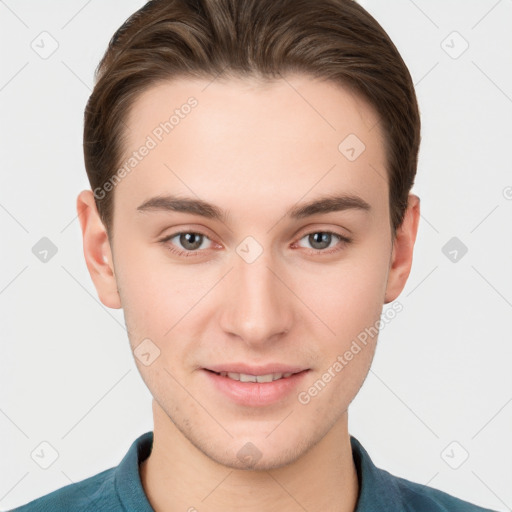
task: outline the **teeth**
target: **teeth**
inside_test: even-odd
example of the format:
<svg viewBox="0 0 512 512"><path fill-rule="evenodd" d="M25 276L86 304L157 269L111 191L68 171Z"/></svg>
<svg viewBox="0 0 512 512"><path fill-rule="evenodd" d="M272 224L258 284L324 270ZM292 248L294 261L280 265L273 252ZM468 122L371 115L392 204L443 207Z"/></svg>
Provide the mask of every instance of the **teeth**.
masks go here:
<svg viewBox="0 0 512 512"><path fill-rule="evenodd" d="M266 374L268 375L264 375L258 376L256 378L257 382L261 383L268 382L272 382L273 380L277 380L277 378L274 378L273 374ZM277 373L276 375L278 375Z"/></svg>
<svg viewBox="0 0 512 512"><path fill-rule="evenodd" d="M239 374L239 378L240 382L257 382L259 377L251 375L247 374Z"/></svg>
<svg viewBox="0 0 512 512"><path fill-rule="evenodd" d="M220 372L220 375L235 380L242 382L253 382L264 383L271 382L278 379L290 377L293 373L276 373L256 376L254 375L240 373L226 372Z"/></svg>

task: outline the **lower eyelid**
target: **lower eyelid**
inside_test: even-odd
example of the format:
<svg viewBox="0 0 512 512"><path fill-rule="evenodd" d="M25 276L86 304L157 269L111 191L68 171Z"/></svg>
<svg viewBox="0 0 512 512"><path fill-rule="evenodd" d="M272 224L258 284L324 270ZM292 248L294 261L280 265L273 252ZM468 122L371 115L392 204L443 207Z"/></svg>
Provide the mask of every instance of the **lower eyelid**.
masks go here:
<svg viewBox="0 0 512 512"><path fill-rule="evenodd" d="M328 252L333 249L338 245L347 244L351 242L351 239L347 237L336 232L322 230L318 230L307 233L302 236L298 238L298 242L311 235L319 233L330 234L338 239L338 243L333 247L326 249L309 249L316 252Z"/></svg>
<svg viewBox="0 0 512 512"><path fill-rule="evenodd" d="M298 238L294 245L310 235L320 233L326 233L334 236L338 239L338 243L333 247L325 249L308 249L312 251L319 253L325 252L326 253L335 249L339 245L350 244L351 239L336 232L321 230L313 231L304 234ZM160 240L164 244L181 234L192 234L199 235L208 240L213 244L217 244L207 235L203 233L194 231L181 231L169 235ZM176 245L175 250L176 252L192 254L203 252L209 249L203 249L187 250Z"/></svg>
<svg viewBox="0 0 512 512"><path fill-rule="evenodd" d="M191 231L181 231L167 236L160 240L161 242L165 243L169 242L173 239L180 235L185 234L191 234L198 235L205 239L209 241L213 244L214 243L212 239L207 235L203 233L199 232ZM199 252L207 250L205 249L187 250L179 248L179 246L178 245L178 250L180 250L184 252Z"/></svg>

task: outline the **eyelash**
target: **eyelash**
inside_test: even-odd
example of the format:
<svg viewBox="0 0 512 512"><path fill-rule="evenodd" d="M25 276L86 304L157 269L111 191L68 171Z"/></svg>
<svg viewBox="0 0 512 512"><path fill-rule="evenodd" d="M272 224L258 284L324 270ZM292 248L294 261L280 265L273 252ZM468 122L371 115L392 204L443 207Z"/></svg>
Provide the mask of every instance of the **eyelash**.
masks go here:
<svg viewBox="0 0 512 512"><path fill-rule="evenodd" d="M334 248L321 250L317 249L308 249L309 253L315 255L327 255L339 252L344 247L348 245L352 242L352 239L335 232L318 230L307 233L302 236L299 241L308 236L319 233L333 235L339 239L340 243ZM179 235L184 234L190 234L197 235L210 239L206 234L194 231L180 231L167 236L158 241L165 245L168 250L175 255L184 257L199 256L201 252L205 251L207 249L200 249L185 251L179 250L174 247L169 245L167 242ZM342 247L338 247L339 244Z"/></svg>

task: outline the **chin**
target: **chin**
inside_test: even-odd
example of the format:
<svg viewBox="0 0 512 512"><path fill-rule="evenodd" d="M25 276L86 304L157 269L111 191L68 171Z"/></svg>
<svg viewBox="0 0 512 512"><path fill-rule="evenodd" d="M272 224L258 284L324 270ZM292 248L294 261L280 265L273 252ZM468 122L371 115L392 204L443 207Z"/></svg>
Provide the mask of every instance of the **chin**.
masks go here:
<svg viewBox="0 0 512 512"><path fill-rule="evenodd" d="M232 438L223 452L219 453L217 449L220 443L215 443L213 449L202 450L208 457L216 462L232 469L245 470L265 471L280 468L293 463L317 443L312 437L305 438L297 438L297 432L290 433L283 430L278 437L274 431L269 438L268 432L263 432L259 435L241 436Z"/></svg>

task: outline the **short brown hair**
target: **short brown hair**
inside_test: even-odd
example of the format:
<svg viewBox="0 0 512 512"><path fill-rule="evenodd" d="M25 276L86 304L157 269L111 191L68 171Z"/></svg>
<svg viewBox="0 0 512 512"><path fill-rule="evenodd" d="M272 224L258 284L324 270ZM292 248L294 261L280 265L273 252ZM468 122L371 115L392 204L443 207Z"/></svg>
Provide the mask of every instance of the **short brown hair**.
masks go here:
<svg viewBox="0 0 512 512"><path fill-rule="evenodd" d="M126 20L113 36L96 70L96 84L85 109L84 124L84 158L91 189L98 190L113 177L121 163L128 111L138 96L158 81L183 77L212 79L219 76L254 77L264 80L272 80L287 72L305 74L315 78L326 79L346 87L366 100L377 112L385 139L389 193L390 222L393 235L402 223L410 190L414 184L420 141L420 116L413 83L409 72L396 47L379 23L362 7L353 0L151 0ZM113 191L94 197L100 216L109 234L113 223Z"/></svg>

